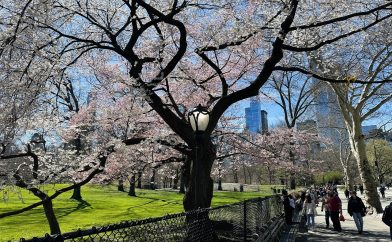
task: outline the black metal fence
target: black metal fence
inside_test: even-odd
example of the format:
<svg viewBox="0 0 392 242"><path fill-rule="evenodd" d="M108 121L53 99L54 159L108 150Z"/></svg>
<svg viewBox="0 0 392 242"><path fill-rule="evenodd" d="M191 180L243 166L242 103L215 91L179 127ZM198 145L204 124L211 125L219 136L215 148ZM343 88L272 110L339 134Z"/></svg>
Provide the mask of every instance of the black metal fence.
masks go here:
<svg viewBox="0 0 392 242"><path fill-rule="evenodd" d="M283 223L282 214L282 206L280 197L276 196L246 200L242 202L213 208L195 210L190 212L168 215L163 217L134 221L128 221L101 227L94 227L90 229L76 231L59 235L47 235L41 238L23 239L19 241L40 242L67 241L134 241L147 242L154 241L158 242L165 241L230 241L268 241L264 238L272 238L273 234L278 232Z"/></svg>

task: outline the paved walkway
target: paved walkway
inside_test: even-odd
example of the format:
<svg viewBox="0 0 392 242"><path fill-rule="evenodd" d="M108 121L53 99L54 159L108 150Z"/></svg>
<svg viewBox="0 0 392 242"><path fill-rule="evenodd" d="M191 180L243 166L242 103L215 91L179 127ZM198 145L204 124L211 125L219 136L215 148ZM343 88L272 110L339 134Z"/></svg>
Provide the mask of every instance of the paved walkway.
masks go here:
<svg viewBox="0 0 392 242"><path fill-rule="evenodd" d="M370 241L374 242L383 241L391 241L389 234L389 228L381 221L382 214L367 215L363 218L364 222L363 234L358 234L353 218L348 215L347 210L347 202L348 200L344 197L344 193L340 190L339 194L343 204L343 214L347 221L341 222L342 230L340 233L332 230L333 229L325 229L326 225L325 221L324 212L321 212L321 202L317 209L318 215L316 218L316 229L313 231L308 230L307 235L307 241L312 242L335 241L351 241ZM392 187L391 189L386 191L386 199L381 199L383 207L389 204L392 200ZM362 199L364 198L358 191L358 196ZM333 227L331 220L330 222L330 227Z"/></svg>

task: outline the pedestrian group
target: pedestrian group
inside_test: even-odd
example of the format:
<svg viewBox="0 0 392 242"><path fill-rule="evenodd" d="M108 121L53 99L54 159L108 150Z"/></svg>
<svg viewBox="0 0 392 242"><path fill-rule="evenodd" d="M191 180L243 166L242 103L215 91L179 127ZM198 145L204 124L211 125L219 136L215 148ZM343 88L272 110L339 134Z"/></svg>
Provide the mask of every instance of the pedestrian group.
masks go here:
<svg viewBox="0 0 392 242"><path fill-rule="evenodd" d="M305 216L306 225L310 231L313 231L315 227L315 216L317 216L317 212L316 208L319 204L319 200L321 203L321 211L325 213L326 228L330 228L330 220L332 223L333 231L342 232L341 221L345 220L344 215L343 217L342 203L337 190L337 185L333 185L329 184L324 187L315 187L303 192L298 196L288 195L287 191L282 191L286 224L293 224L292 219L295 209L298 209L300 216ZM363 230L363 218L366 214L366 208L361 198L357 196L357 186L355 186L353 191L344 190L345 196L348 200L347 212L354 220L359 234L362 234ZM385 219L390 226L392 226L392 204L391 202L389 216L390 214L389 220ZM359 188L360 194L364 193L362 184ZM391 228L391 234L392 232L392 227Z"/></svg>

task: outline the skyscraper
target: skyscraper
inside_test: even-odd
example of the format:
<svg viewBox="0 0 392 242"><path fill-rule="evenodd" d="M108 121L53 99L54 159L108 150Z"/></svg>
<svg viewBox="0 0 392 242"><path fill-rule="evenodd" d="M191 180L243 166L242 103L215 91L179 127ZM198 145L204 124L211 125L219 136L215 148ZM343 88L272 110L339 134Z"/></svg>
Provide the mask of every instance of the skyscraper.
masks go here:
<svg viewBox="0 0 392 242"><path fill-rule="evenodd" d="M348 135L343 116L337 101L337 96L330 86L326 83L315 79L314 84L318 86L318 92L315 93L315 108L318 132L321 137L328 138L331 142L333 144L337 146L339 145L341 141L347 139Z"/></svg>
<svg viewBox="0 0 392 242"><path fill-rule="evenodd" d="M313 79L313 84L317 89L314 95L315 95L315 114L317 122L317 127L318 133L321 137L329 139L330 141L335 147L339 145L343 140L347 140L348 134L340 107L338 103L337 96L336 94L327 82L318 80L319 79ZM310 68L317 72L317 70L322 69L322 65L318 64L323 62L320 56L309 56L309 62Z"/></svg>
<svg viewBox="0 0 392 242"><path fill-rule="evenodd" d="M262 134L268 133L268 114L265 110L261 110L261 130Z"/></svg>
<svg viewBox="0 0 392 242"><path fill-rule="evenodd" d="M260 103L257 97L252 97L250 100L250 105L247 109L246 107L245 110L246 128L249 132L254 133L260 133L260 122L261 118L260 113Z"/></svg>
<svg viewBox="0 0 392 242"><path fill-rule="evenodd" d="M246 130L247 130L252 133L264 133L268 132L268 124L267 113L265 110L261 110L261 105L258 97L252 97L250 100L250 106L247 108L245 108Z"/></svg>

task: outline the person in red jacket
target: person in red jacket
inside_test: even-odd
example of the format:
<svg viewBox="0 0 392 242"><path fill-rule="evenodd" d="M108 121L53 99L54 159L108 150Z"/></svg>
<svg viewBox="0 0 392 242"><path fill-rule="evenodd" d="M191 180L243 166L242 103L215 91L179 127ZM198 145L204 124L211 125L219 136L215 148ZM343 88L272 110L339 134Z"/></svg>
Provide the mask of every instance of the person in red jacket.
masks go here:
<svg viewBox="0 0 392 242"><path fill-rule="evenodd" d="M342 229L341 226L339 218L339 214L343 215L342 214L342 203L337 193L333 192L331 192L327 195L329 195L328 204L329 209L331 218L333 225L335 231L341 232Z"/></svg>

